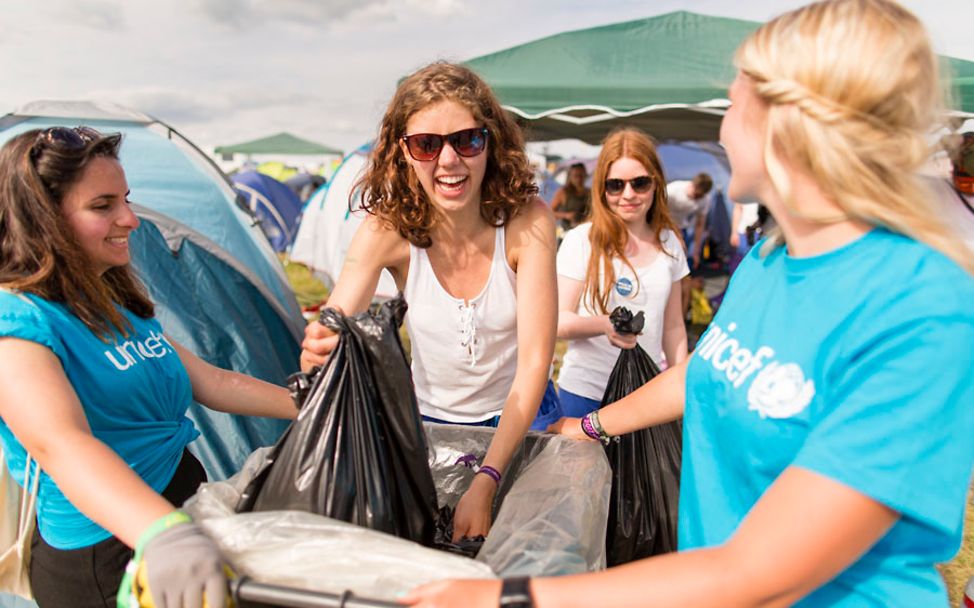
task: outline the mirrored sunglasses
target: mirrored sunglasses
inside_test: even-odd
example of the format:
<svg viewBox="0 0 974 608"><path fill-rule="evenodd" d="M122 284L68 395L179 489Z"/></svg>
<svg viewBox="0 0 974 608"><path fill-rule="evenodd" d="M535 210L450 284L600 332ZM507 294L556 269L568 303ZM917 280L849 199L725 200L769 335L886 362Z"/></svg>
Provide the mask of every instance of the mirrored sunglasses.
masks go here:
<svg viewBox="0 0 974 608"><path fill-rule="evenodd" d="M486 146L488 132L487 128L470 128L443 135L428 133L423 133L401 136L411 157L418 161L429 161L437 159L442 150L444 142L448 142L458 155L464 157L473 157L483 152Z"/></svg>

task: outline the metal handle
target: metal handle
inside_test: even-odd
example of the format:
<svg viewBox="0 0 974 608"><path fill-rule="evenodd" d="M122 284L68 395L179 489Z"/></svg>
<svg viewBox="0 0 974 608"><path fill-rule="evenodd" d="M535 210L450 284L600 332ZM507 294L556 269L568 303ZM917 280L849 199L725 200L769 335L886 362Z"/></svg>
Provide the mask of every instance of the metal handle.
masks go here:
<svg viewBox="0 0 974 608"><path fill-rule="evenodd" d="M401 605L396 603L354 596L350 591L338 594L304 590L257 582L245 576L231 582L231 591L237 608L395 608Z"/></svg>

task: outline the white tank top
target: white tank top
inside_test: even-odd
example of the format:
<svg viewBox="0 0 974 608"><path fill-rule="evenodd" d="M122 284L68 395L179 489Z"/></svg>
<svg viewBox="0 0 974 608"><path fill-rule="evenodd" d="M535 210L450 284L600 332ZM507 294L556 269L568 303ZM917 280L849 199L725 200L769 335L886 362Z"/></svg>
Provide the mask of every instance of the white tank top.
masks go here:
<svg viewBox="0 0 974 608"><path fill-rule="evenodd" d="M505 250L505 229L496 228L494 248L488 279L481 292L468 302L450 295L436 278L425 250L410 244L410 259L404 294L409 307L404 322L411 342L412 370L418 404L422 414L452 422L466 423L483 421L500 414L513 382L517 361L516 310L516 275L507 262Z"/></svg>

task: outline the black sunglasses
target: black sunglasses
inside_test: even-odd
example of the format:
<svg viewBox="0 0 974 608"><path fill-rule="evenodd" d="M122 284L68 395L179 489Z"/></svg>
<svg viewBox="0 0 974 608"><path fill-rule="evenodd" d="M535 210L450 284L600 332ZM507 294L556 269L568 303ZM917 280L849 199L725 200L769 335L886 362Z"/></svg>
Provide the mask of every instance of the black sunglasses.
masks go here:
<svg viewBox="0 0 974 608"><path fill-rule="evenodd" d="M59 148L63 150L76 151L82 150L90 143L102 137L101 133L89 127L81 126L73 128L56 126L44 130L38 133L32 146L30 154L32 163L38 158L44 148Z"/></svg>
<svg viewBox="0 0 974 608"><path fill-rule="evenodd" d="M423 133L401 136L410 155L415 161L430 161L436 159L441 152L445 141L449 143L455 152L462 157L473 157L483 152L486 146L488 132L487 128L470 128L443 135L428 133Z"/></svg>
<svg viewBox="0 0 974 608"><path fill-rule="evenodd" d="M648 192L652 187L654 183L652 177L645 175L626 180L617 178L606 179L604 183L606 193L613 196L622 194L627 183L630 185L635 193L642 194Z"/></svg>

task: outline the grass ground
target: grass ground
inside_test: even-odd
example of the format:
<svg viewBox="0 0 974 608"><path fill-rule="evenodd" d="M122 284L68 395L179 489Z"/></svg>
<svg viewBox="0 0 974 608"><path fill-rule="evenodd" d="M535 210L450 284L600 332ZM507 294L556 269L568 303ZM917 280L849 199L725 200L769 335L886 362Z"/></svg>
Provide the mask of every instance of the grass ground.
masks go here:
<svg viewBox="0 0 974 608"><path fill-rule="evenodd" d="M969 496L965 520L964 537L960 551L954 559L940 568L950 594L951 606L959 607L965 583L974 575L974 485ZM316 279L303 264L291 263L284 258L285 269L300 305L307 306L320 303L327 298L328 292L322 283ZM566 341L558 340L555 349L555 381L567 346ZM697 337L702 330L701 328L691 328ZM408 351L408 339L403 332L404 345Z"/></svg>

